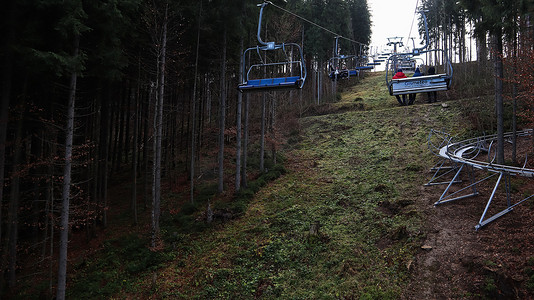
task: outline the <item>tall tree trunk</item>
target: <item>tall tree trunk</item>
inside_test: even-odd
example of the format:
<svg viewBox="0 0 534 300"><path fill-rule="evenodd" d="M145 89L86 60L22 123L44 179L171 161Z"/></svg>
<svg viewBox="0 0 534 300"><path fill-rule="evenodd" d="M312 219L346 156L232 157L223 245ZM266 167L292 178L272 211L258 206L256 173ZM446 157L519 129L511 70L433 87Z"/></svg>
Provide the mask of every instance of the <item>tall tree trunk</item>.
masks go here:
<svg viewBox="0 0 534 300"><path fill-rule="evenodd" d="M124 137L126 118L126 103L128 100L129 95L128 91L121 93L121 100L117 111L119 122L117 131L117 135L118 139L117 144L118 145L114 154L116 158L115 163L113 170L117 172L121 169L121 167L123 160L123 155Z"/></svg>
<svg viewBox="0 0 534 300"><path fill-rule="evenodd" d="M241 157L242 135L242 93L238 93L236 113L236 163L235 186L235 193L239 192L241 185ZM239 53L243 53L244 38L241 36L240 44L240 48ZM242 82L243 76L243 71L240 67L239 76L239 82ZM241 55L240 66L242 65L243 61L243 55Z"/></svg>
<svg viewBox="0 0 534 300"><path fill-rule="evenodd" d="M9 106L11 94L12 82L13 55L11 47L7 46L5 49L1 78L0 120L0 244L2 241L2 227L3 221L2 217L3 197L5 174L5 154L8 122L9 118ZM7 24L14 24L15 14L14 10L15 2L10 2L7 14L9 21ZM8 26L7 30L8 34L4 41L9 45L12 41L15 34L14 30L15 30L14 26Z"/></svg>
<svg viewBox="0 0 534 300"><path fill-rule="evenodd" d="M302 115L303 109L303 89L299 89L299 117L303 116ZM304 46L304 25L302 28L301 40L301 44L303 48ZM310 64L309 65L307 61L305 66L307 74L309 74L308 71Z"/></svg>
<svg viewBox="0 0 534 300"><path fill-rule="evenodd" d="M247 168L248 152L249 130L249 96L247 93L245 96L245 107L244 111L245 117L244 115L245 120L244 129L243 153L242 171L241 175L242 177L241 179L242 183L241 185L246 188L248 184L247 179Z"/></svg>
<svg viewBox="0 0 534 300"><path fill-rule="evenodd" d="M195 156L196 134L196 92L197 88L198 66L199 53L200 35L200 31L202 12L202 0L200 0L199 7L199 12L197 34L197 40L195 62L194 80L193 87L193 91L191 109L192 126L191 133L191 146L190 169L190 202L194 204L194 189L195 167Z"/></svg>
<svg viewBox="0 0 534 300"><path fill-rule="evenodd" d="M321 102L321 96L322 84L321 77L322 71L321 73L318 69L317 72L317 103L315 104L319 105ZM318 66L320 66L322 65L322 61L320 60L319 59Z"/></svg>
<svg viewBox="0 0 534 300"><path fill-rule="evenodd" d="M62 203L60 227L60 242L59 249L58 272L58 282L56 298L59 300L65 300L67 269L67 267L68 234L69 230L69 215L70 193L71 179L72 157L74 129L75 104L77 77L76 70L71 75L67 111L67 120L65 146L65 160L62 196ZM79 42L80 36L76 33L74 45L74 52L73 56L76 60L78 56Z"/></svg>
<svg viewBox="0 0 534 300"><path fill-rule="evenodd" d="M225 143L224 134L225 128L226 96L226 75L225 77L226 70L227 36L227 29L225 25L223 36L222 51L221 76L221 94L219 112L219 141L218 164L218 193L222 193L224 188L223 182L224 178L224 141Z"/></svg>
<svg viewBox="0 0 534 300"><path fill-rule="evenodd" d="M8 284L11 289L16 285L16 269L17 255L18 233L18 216L20 192L20 175L22 159L21 158L23 149L22 148L23 141L22 141L24 113L25 105L23 104L20 109L20 115L17 124L17 130L15 139L12 177L10 199L8 213L8 229L7 227L8 241L7 247L8 253Z"/></svg>
<svg viewBox="0 0 534 300"><path fill-rule="evenodd" d="M118 147L119 143L119 138L118 134L120 129L120 125L118 125L120 122L120 103L117 103L117 101L113 101L111 105L110 130L110 143L109 148L110 146L111 165L110 172L116 171ZM110 101L117 96L110 96L109 101ZM108 91L111 95L112 90Z"/></svg>
<svg viewBox="0 0 534 300"><path fill-rule="evenodd" d="M145 106L146 109L143 111L144 115L144 122L143 145L143 166L144 170L143 183L143 202L145 211L148 207L149 191L149 163L148 152L149 146L148 148L149 142L149 119L151 107L151 103L153 102L154 92L155 87L152 81L149 88L149 93L148 100Z"/></svg>
<svg viewBox="0 0 534 300"><path fill-rule="evenodd" d="M159 69L159 87L157 104L156 108L154 153L155 152L153 174L154 174L153 185L153 195L152 218L152 247L155 247L159 238L159 234L160 230L159 225L160 212L161 190L161 177L162 145L163 110L165 87L166 48L167 40L167 30L168 20L167 16L168 12L168 5L165 8L165 13L163 22L162 37L162 42L160 50Z"/></svg>
<svg viewBox="0 0 534 300"><path fill-rule="evenodd" d="M479 74L485 74L486 70L486 65L488 53L487 49L486 40L486 35L484 34L480 34L477 38L477 57L479 70ZM478 24L475 24L475 29L477 25Z"/></svg>
<svg viewBox="0 0 534 300"><path fill-rule="evenodd" d="M276 97L274 97L271 102L271 106L270 115L271 113L269 131L270 131L272 140L273 140L272 145L271 151L273 164L277 164L276 153L276 144L275 142L276 138L275 133L276 103Z"/></svg>
<svg viewBox="0 0 534 300"><path fill-rule="evenodd" d="M125 122L124 145L124 153L120 155L122 155L124 159L124 164L128 164L129 159L130 139L130 119L132 118L131 113L131 109L132 101L136 101L136 97L135 95L136 93L133 87L133 85L130 80L129 94L126 98L127 103L125 117Z"/></svg>
<svg viewBox="0 0 534 300"><path fill-rule="evenodd" d="M266 109L266 98L267 92L263 92L262 96L261 119L261 125L260 146L260 172L262 172L263 173L265 169L264 165L265 157L265 141Z"/></svg>
<svg viewBox="0 0 534 300"><path fill-rule="evenodd" d="M133 139L132 152L132 188L131 209L133 216L133 221L136 226L138 224L137 205L137 185L138 163L138 139L139 132L140 94L140 69L141 65L139 56L138 65L138 73L136 94L134 102L134 110L135 108L134 117Z"/></svg>
<svg viewBox="0 0 534 300"><path fill-rule="evenodd" d="M50 180L47 187L48 191L48 195L47 200L49 200L49 213L46 218L50 220L49 229L50 227L50 232L49 257L52 258L54 255L54 251L55 247L54 243L55 219L53 213L55 208L54 185L54 181ZM50 258L49 267L49 289L50 295L52 295L53 283L53 264ZM48 168L50 177L51 179L54 173L53 170L53 165L51 161ZM54 142L52 148L53 149L51 153L54 154L56 153L56 146Z"/></svg>
<svg viewBox="0 0 534 300"><path fill-rule="evenodd" d="M462 13L461 22L460 40L461 54L461 58L460 63L465 63L467 58L466 36L466 19L464 15Z"/></svg>
<svg viewBox="0 0 534 300"><path fill-rule="evenodd" d="M101 130L101 113L100 115L101 107L101 101L102 97L100 91L98 91L92 103L93 105L91 114L92 114L91 120L92 124L91 133L91 139L94 143L95 147L91 150L89 155L90 161L90 171L88 175L90 179L90 184L88 189L89 193L87 204L89 209L91 209L96 212L98 211L96 201L98 201L99 175L99 170L100 148L99 150L100 138L99 133ZM87 232L91 238L95 236L96 217L93 217L86 222ZM98 90L101 90L100 83L98 83L99 87Z"/></svg>
<svg viewBox="0 0 534 300"><path fill-rule="evenodd" d="M513 134L512 139L512 162L514 165L517 164L517 107L518 89L518 85L515 79L514 81L512 91L512 110L513 108L512 117L512 130ZM517 72L518 52L518 32L514 28L513 45L513 51L512 58L513 62L512 71L513 76L519 72Z"/></svg>
<svg viewBox="0 0 534 300"><path fill-rule="evenodd" d="M504 136L503 113L503 61L502 55L503 47L501 30L497 30L493 35L495 50L494 58L495 94L495 106L497 121L497 155L496 159L498 164L504 164Z"/></svg>
<svg viewBox="0 0 534 300"><path fill-rule="evenodd" d="M42 249L42 260L45 261L46 260L47 242L49 230L52 231L50 225L53 221L52 215L53 211L52 209L53 205L52 200L53 202L54 180L45 180L45 192L44 190L45 198L45 205L44 214L45 218ZM43 153L43 160L47 161L46 172L48 178L53 178L54 174L53 159L56 153L56 144L52 139L56 134L54 130L47 130L43 133L46 138L48 153ZM50 234L50 240L53 241L53 236Z"/></svg>
<svg viewBox="0 0 534 300"><path fill-rule="evenodd" d="M107 225L107 212L106 208L107 202L107 188L109 169L109 157L110 153L112 133L110 123L110 114L112 114L110 104L113 98L111 94L112 88L107 84L107 89L104 103L102 103L101 112L101 118L99 152L99 168L98 166L99 174L99 195L98 199L99 203L99 208L102 219L103 225L105 228Z"/></svg>
<svg viewBox="0 0 534 300"><path fill-rule="evenodd" d="M205 88L207 95L206 99L205 112L207 117L207 121L205 121L208 125L209 126L211 126L212 120L212 95L210 87L210 79L208 76L206 79L206 90ZM203 139L201 138L199 140L201 143ZM204 126L204 122L202 123ZM203 126L202 126L203 128L205 127Z"/></svg>

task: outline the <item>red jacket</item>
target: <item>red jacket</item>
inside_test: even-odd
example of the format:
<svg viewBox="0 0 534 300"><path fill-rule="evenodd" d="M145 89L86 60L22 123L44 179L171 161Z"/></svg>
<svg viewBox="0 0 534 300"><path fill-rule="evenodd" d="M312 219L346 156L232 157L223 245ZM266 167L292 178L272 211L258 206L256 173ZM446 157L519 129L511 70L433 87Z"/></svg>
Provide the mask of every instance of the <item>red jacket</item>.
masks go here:
<svg viewBox="0 0 534 300"><path fill-rule="evenodd" d="M402 72L398 72L391 78L394 79L407 78L407 76Z"/></svg>

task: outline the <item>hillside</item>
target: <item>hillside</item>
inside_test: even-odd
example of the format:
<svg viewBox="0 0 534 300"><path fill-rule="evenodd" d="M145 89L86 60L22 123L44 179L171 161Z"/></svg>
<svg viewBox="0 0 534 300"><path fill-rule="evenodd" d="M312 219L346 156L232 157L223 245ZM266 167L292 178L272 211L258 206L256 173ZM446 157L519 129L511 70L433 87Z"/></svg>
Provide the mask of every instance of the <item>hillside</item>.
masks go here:
<svg viewBox="0 0 534 300"><path fill-rule="evenodd" d="M180 212L167 210L162 217L165 239L163 247L154 251L146 250L144 237L123 224L112 224L105 235L114 238L95 246L97 255L73 262L74 276L69 288L70 298L106 298L201 299L354 299L495 298L521 298L531 295L534 284L534 257L530 205L526 204L478 233L473 229L483 208L484 198L476 198L434 208L433 204L442 192L442 187L423 187L430 178L435 159L426 146L429 129L442 129L455 134L470 135L473 111L484 111L489 99L459 100L426 104L422 95L413 106L401 107L386 91L382 73L372 73L357 84L343 89L340 102L326 104L300 120L300 129L284 149L285 167L276 171L281 176L259 189L240 215L230 213L209 226L203 219L203 208L185 205ZM531 182L513 181L516 186L531 186ZM487 196L489 187L481 186L481 192ZM168 201L177 195L166 195Z"/></svg>
<svg viewBox="0 0 534 300"><path fill-rule="evenodd" d="M490 297L500 294L519 296L521 284L517 281L517 274L527 279L528 273L514 274L505 269L502 263L511 261L501 256L519 255L514 261L514 270L521 270L531 256L532 247L510 250L504 237L519 238L505 234L512 227L517 231L519 215L511 215L479 233L472 230L484 201L469 200L458 205L435 208L431 204L440 196L440 188L423 188L430 177L429 169L435 161L427 148L427 136L430 129L446 129L455 134L466 134L471 126L465 118L465 109L480 109L478 101L450 101L445 109L440 103L429 105L420 98L416 105L401 108L385 89L382 73L374 73L358 84L342 92L340 102L326 105L319 115L301 119L300 142L291 145L286 154L287 173L264 188L256 195L243 217L221 225L198 238L180 245L177 258L159 273L153 283L161 297L206 298L289 298L294 299L341 298L396 299L402 297L412 299L462 297ZM431 245L432 250L421 250L422 245ZM499 243L504 246L500 249L494 250Z"/></svg>

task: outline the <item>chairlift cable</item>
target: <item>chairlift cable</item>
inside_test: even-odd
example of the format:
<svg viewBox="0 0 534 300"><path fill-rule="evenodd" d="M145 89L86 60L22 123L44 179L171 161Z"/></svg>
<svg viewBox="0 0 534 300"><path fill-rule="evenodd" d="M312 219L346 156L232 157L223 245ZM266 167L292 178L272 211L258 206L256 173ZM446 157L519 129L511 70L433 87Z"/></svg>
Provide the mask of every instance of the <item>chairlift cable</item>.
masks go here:
<svg viewBox="0 0 534 300"><path fill-rule="evenodd" d="M408 41L411 37L411 33L414 25L416 15L418 10L418 6L419 0L417 0L415 8L414 15L412 21L412 22L408 36Z"/></svg>
<svg viewBox="0 0 534 300"><path fill-rule="evenodd" d="M275 4L270 1L265 1L277 8L304 21L325 31L333 35L351 42L356 43L362 45L368 45L343 36L336 33L326 28L307 19L294 13L279 6Z"/></svg>

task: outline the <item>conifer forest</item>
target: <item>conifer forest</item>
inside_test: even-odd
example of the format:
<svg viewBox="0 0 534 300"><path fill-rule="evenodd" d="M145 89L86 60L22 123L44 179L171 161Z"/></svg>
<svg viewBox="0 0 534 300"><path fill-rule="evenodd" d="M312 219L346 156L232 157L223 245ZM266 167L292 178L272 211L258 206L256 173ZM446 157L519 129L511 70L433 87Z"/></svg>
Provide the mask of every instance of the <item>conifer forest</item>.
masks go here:
<svg viewBox="0 0 534 300"><path fill-rule="evenodd" d="M534 0L418 0L413 14L399 21L414 22L413 34L428 44L402 48L411 54L440 48L439 54L427 54L421 68L433 65L440 71L451 65L447 88L438 91L438 104L425 102L427 96L420 92L413 105L400 106L388 86L395 69L347 71L336 77L340 68L363 66L398 53L382 53L370 46L374 19L367 0L9 0L1 11L0 78L0 296L7 299L312 299L532 298L534 294L534 233L529 233L534 215L532 199L480 231L472 229L483 207L465 222L441 218L456 216L461 210L453 204L433 207L420 199L438 199L443 190L423 186L433 163L427 144L430 129L443 130L466 139L489 134L496 134L485 160L522 169L517 173L505 173L507 189L481 185L481 193L527 197L534 192L533 180L520 175L533 168L534 138L516 142L517 131L533 133L534 117ZM438 247L446 242L431 227L467 224L452 244L464 255L451 263L455 256ZM491 252L494 239L519 246ZM259 79L286 80L272 89Z"/></svg>

